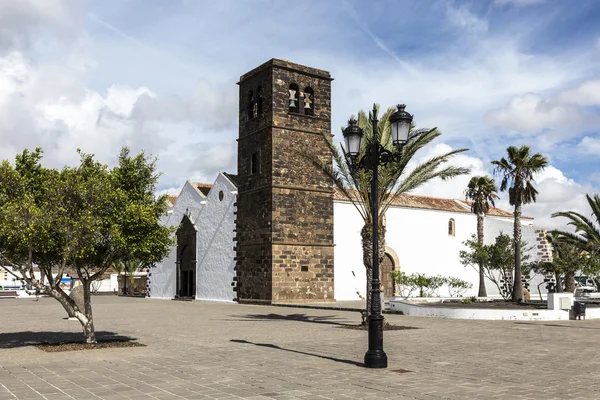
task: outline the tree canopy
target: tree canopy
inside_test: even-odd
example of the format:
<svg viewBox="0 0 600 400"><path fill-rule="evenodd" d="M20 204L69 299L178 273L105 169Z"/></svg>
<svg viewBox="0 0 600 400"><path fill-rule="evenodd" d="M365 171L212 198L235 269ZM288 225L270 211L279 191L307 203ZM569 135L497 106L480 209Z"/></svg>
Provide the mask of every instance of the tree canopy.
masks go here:
<svg viewBox="0 0 600 400"><path fill-rule="evenodd" d="M164 197L155 198L155 185L159 176L156 172L155 160L142 153L132 157L128 148L121 149L117 166L111 169L95 160L93 155L80 152L80 164L75 167L66 166L60 170L42 167L42 150L38 148L32 152L27 150L16 156L14 165L5 159L0 166L0 264L15 278L58 300L70 315L77 317L83 325L87 341L95 342L89 292L91 282L100 278L114 262L137 259L151 265L159 261L167 255L171 240L169 228L158 225L158 220L167 211ZM79 310L75 302L58 286L64 273L74 274L82 283L86 300L85 310ZM41 276L37 277L34 270L39 270Z"/></svg>

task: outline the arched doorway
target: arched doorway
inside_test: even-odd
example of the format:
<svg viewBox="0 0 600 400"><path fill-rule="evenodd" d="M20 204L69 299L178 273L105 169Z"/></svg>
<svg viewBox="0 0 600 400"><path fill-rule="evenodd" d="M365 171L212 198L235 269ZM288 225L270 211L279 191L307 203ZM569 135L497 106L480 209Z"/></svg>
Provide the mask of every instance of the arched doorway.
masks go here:
<svg viewBox="0 0 600 400"><path fill-rule="evenodd" d="M384 297L387 299L393 297L395 294L394 285L392 277L392 271L395 270L395 264L393 259L391 255L386 252L381 267L381 282L383 287Z"/></svg>
<svg viewBox="0 0 600 400"><path fill-rule="evenodd" d="M177 239L177 264L176 297L181 298L194 298L196 294L196 237L197 231L189 216L185 215L179 228L176 233Z"/></svg>

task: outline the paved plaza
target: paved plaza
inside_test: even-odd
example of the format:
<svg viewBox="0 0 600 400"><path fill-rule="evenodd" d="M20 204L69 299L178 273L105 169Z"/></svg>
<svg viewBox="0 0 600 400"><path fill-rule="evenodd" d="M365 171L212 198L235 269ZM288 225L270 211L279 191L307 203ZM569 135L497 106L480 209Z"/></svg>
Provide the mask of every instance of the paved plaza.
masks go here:
<svg viewBox="0 0 600 400"><path fill-rule="evenodd" d="M600 320L543 323L500 321L466 321L386 315L389 322L420 329L385 332L385 344L390 366L385 370L369 370L361 366L367 342L367 332L339 328L345 324L357 324L361 318L358 312L198 302L182 302L108 296L93 297L96 327L102 336L113 335L135 338L148 347L108 349L55 353L47 353L28 345L38 340L67 340L80 335L80 323L63 319L67 315L54 299L44 298L39 301L10 299L0 299L0 399L357 399L600 399L600 360L597 354Z"/></svg>

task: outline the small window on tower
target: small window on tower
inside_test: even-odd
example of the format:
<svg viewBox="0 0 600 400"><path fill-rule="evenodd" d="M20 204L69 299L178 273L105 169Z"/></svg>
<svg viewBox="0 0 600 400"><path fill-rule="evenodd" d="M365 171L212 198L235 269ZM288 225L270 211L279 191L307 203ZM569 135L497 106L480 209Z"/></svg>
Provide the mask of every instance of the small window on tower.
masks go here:
<svg viewBox="0 0 600 400"><path fill-rule="evenodd" d="M298 113L299 111L299 88L297 84L292 83L289 88L289 112Z"/></svg>
<svg viewBox="0 0 600 400"><path fill-rule="evenodd" d="M250 173L251 175L258 174L260 171L260 161L259 154L260 153L256 152L251 154L251 158Z"/></svg>
<svg viewBox="0 0 600 400"><path fill-rule="evenodd" d="M263 113L263 103L264 91L262 87L263 86L259 86L257 90L258 97L257 100L257 115L255 116L262 115Z"/></svg>
<svg viewBox="0 0 600 400"><path fill-rule="evenodd" d="M448 235L451 236L455 236L455 221L454 219L450 219L448 223Z"/></svg>
<svg viewBox="0 0 600 400"><path fill-rule="evenodd" d="M307 115L314 115L314 93L312 88L310 87L306 87L303 94L303 104L304 114Z"/></svg>
<svg viewBox="0 0 600 400"><path fill-rule="evenodd" d="M254 94L252 90L248 90L248 106L247 110L248 118L249 120L254 118L255 116L255 108L256 104L255 103Z"/></svg>

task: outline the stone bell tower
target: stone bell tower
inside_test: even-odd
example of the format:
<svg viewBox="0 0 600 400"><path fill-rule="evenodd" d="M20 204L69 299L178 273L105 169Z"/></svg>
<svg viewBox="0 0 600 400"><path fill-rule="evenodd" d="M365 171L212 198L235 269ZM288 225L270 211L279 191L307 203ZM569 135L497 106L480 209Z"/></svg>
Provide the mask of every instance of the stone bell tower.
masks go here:
<svg viewBox="0 0 600 400"><path fill-rule="evenodd" d="M308 153L331 165L333 159L322 134L331 134L331 78L329 72L292 63L284 60L272 59L240 77L239 88L238 190L236 229L236 260L237 296L239 302L288 302L333 301L333 184L306 158Z"/></svg>

